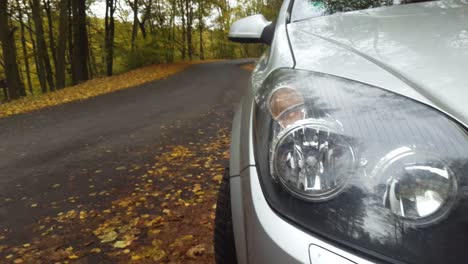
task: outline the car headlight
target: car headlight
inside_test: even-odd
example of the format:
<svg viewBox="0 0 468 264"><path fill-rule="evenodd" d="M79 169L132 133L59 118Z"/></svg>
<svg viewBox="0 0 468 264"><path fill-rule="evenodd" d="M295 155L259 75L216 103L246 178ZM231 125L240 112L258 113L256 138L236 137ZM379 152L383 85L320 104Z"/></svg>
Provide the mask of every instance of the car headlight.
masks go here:
<svg viewBox="0 0 468 264"><path fill-rule="evenodd" d="M462 247L467 241L460 231L468 231L467 175L468 163L468 138L465 128L442 113L428 106L403 96L376 87L337 77L304 71L281 69L272 73L256 92L255 121L255 145L256 159L263 190L270 205L279 213L301 227L345 245L356 248L382 259L410 262L435 263L466 260Z"/></svg>

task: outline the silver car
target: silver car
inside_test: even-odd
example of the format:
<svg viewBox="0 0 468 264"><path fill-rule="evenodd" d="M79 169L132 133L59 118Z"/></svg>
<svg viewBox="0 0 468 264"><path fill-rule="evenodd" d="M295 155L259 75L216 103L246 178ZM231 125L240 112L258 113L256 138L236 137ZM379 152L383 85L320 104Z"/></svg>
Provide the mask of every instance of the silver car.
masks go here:
<svg viewBox="0 0 468 264"><path fill-rule="evenodd" d="M218 199L215 233L216 263L468 263L468 61L468 1L342 0L285 0L275 23L269 22L261 15L245 18L233 24L229 37L234 41L246 43L265 43L270 47L259 61L252 75L251 84L235 115L232 133L230 169L222 184Z"/></svg>

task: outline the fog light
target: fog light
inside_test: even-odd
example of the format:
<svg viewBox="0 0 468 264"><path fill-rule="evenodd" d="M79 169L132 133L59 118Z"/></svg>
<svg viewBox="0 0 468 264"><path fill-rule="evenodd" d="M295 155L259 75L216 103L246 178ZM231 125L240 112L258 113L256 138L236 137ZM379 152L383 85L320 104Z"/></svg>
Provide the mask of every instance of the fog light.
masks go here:
<svg viewBox="0 0 468 264"><path fill-rule="evenodd" d="M272 155L271 170L278 181L282 183L287 190L294 195L300 198L311 201L321 201L328 200L339 194L346 184L348 178L352 175L354 170L355 158L353 150L344 137L337 133L340 127L339 123L320 120L308 119L296 123L285 130L279 135L273 146L275 146Z"/></svg>

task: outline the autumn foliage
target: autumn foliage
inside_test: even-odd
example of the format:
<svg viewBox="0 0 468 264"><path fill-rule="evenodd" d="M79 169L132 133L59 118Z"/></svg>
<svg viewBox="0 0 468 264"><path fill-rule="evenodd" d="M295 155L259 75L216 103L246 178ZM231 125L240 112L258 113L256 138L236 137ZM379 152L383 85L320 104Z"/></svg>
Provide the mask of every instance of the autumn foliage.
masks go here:
<svg viewBox="0 0 468 264"><path fill-rule="evenodd" d="M195 62L179 62L181 63L153 65L141 68L119 75L94 79L86 82L51 93L42 94L23 98L12 102L0 105L0 117L4 117L16 114L24 113L48 107L85 99L112 92L133 87L152 81L166 78L187 68Z"/></svg>
<svg viewBox="0 0 468 264"><path fill-rule="evenodd" d="M253 71L255 67L255 65L253 64L246 64L241 67L241 68L248 71Z"/></svg>

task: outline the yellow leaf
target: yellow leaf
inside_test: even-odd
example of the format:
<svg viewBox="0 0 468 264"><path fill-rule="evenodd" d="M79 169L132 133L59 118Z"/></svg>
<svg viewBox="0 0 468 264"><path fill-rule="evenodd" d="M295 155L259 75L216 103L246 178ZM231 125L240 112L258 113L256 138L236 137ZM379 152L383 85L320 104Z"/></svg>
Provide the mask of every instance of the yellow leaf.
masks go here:
<svg viewBox="0 0 468 264"><path fill-rule="evenodd" d="M186 242L193 239L193 235L187 235L180 237L175 240L174 243L171 244L171 247L180 247L184 246L185 242Z"/></svg>
<svg viewBox="0 0 468 264"><path fill-rule="evenodd" d="M113 247L118 248L124 248L130 245L132 243L128 241L118 241L114 243Z"/></svg>
<svg viewBox="0 0 468 264"><path fill-rule="evenodd" d="M87 212L85 211L80 211L79 216L80 220L84 220L87 216Z"/></svg>
<svg viewBox="0 0 468 264"><path fill-rule="evenodd" d="M163 250L154 250L153 255L152 253L152 258L154 261L158 261L165 257L166 255L165 251Z"/></svg>
<svg viewBox="0 0 468 264"><path fill-rule="evenodd" d="M118 235L114 230L113 230L103 234L105 235L98 236L99 239L101 239L101 243L106 243L111 242L117 239Z"/></svg>
<svg viewBox="0 0 468 264"><path fill-rule="evenodd" d="M223 176L221 175L217 175L212 178L213 181L218 181L216 182L221 183L223 178Z"/></svg>
<svg viewBox="0 0 468 264"><path fill-rule="evenodd" d="M94 248L90 251L93 253L100 253L101 251L101 249L99 248Z"/></svg>
<svg viewBox="0 0 468 264"><path fill-rule="evenodd" d="M200 244L191 248L187 251L186 255L191 258L195 258L202 255L204 253L205 249L205 245L204 244Z"/></svg>
<svg viewBox="0 0 468 264"><path fill-rule="evenodd" d="M171 215L171 210L167 209L163 209L163 213L167 215Z"/></svg>
<svg viewBox="0 0 468 264"><path fill-rule="evenodd" d="M195 193L201 191L202 189L200 184L195 184L195 185L192 191L193 192Z"/></svg>
<svg viewBox="0 0 468 264"><path fill-rule="evenodd" d="M162 241L158 239L154 239L153 241L152 239L152 244L155 248L159 248L163 243Z"/></svg>
<svg viewBox="0 0 468 264"><path fill-rule="evenodd" d="M149 230L147 234L149 235L147 236L153 237L151 236L155 236L161 233L161 230L159 229L151 229L153 230Z"/></svg>

